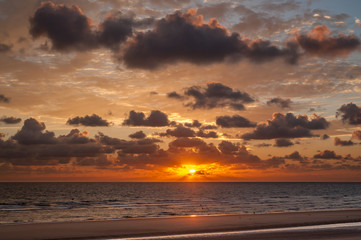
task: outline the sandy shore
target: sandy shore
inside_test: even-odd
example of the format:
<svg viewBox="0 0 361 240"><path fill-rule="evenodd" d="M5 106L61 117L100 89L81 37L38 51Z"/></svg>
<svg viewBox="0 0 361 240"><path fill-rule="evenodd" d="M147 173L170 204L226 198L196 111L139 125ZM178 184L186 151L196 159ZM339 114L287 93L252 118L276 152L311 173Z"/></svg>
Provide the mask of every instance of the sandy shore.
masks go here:
<svg viewBox="0 0 361 240"><path fill-rule="evenodd" d="M336 223L361 222L361 210L340 210L338 211L324 211L304 212L282 213L258 214L250 214L207 216L185 217L151 218L127 219L123 220L103 221L72 222L58 223L25 224L13 225L0 225L0 239L15 240L15 239L22 240L67 239L85 239L129 237L173 234L196 233L218 232L275 228L327 224Z"/></svg>

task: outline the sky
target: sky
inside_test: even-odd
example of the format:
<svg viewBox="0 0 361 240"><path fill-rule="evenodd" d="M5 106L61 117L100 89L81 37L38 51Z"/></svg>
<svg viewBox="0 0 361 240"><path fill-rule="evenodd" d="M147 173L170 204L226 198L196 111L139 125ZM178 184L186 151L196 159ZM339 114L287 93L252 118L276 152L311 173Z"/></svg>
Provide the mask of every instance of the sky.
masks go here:
<svg viewBox="0 0 361 240"><path fill-rule="evenodd" d="M255 1L185 0L106 0L44 1L36 0L20 1L0 0L0 181L112 181L186 181L254 181L258 182L277 181L293 182L312 181L361 182L361 112L361 27L360 0L335 1L259 0Z"/></svg>

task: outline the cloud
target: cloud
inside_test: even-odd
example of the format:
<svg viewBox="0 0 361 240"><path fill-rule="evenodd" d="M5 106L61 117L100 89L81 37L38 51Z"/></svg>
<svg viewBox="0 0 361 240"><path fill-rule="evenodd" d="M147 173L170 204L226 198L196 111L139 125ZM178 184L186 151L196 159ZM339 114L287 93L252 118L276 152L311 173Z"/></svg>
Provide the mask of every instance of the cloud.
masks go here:
<svg viewBox="0 0 361 240"><path fill-rule="evenodd" d="M172 98L182 100L184 99L184 96L182 96L176 92L174 90L173 92L167 93L167 97L170 98Z"/></svg>
<svg viewBox="0 0 361 240"><path fill-rule="evenodd" d="M5 117L0 118L0 121L5 123L8 124L16 124L20 122L21 122L22 119L20 118L13 117L9 117L3 116Z"/></svg>
<svg viewBox="0 0 361 240"><path fill-rule="evenodd" d="M171 136L179 138L181 137L185 138L190 137L195 137L196 135L195 131L187 127L181 126L183 125L178 125L174 130L168 129L167 129L165 133L161 133L158 135L163 136Z"/></svg>
<svg viewBox="0 0 361 240"><path fill-rule="evenodd" d="M86 131L81 132L77 129L72 129L69 134L65 135L61 135L58 137L58 141L62 143L73 144L84 144L88 143L95 142L95 140L88 138L88 134L90 134Z"/></svg>
<svg viewBox="0 0 361 240"><path fill-rule="evenodd" d="M9 103L10 102L10 98L7 97L2 94L0 94L0 104L1 102L5 103Z"/></svg>
<svg viewBox="0 0 361 240"><path fill-rule="evenodd" d="M21 130L16 133L13 137L14 140L17 140L18 143L27 145L34 144L55 144L57 141L53 132L44 131L46 127L44 123L40 122L33 118L29 118L24 121L24 124Z"/></svg>
<svg viewBox="0 0 361 240"><path fill-rule="evenodd" d="M352 125L356 125L361 124L361 108L357 106L358 105L352 103L348 103L343 105L338 109L336 113L336 117L341 116L342 121Z"/></svg>
<svg viewBox="0 0 361 240"><path fill-rule="evenodd" d="M330 136L326 134L323 134L321 137L322 140L326 140L326 139L330 138Z"/></svg>
<svg viewBox="0 0 361 240"><path fill-rule="evenodd" d="M306 158L302 157L298 151L295 151L290 154L285 156L286 159L296 160L300 161L304 161L305 159Z"/></svg>
<svg viewBox="0 0 361 240"><path fill-rule="evenodd" d="M127 38L133 34L132 23L132 19L124 17L119 13L116 15L109 15L106 19L105 21L100 24L100 29L99 40L101 44L111 49L118 49L120 43L125 41Z"/></svg>
<svg viewBox="0 0 361 240"><path fill-rule="evenodd" d="M294 145L294 143L288 139L280 138L279 139L275 139L275 143L274 146L277 147L288 147Z"/></svg>
<svg viewBox="0 0 361 240"><path fill-rule="evenodd" d="M337 57L340 56L346 56L360 47L360 39L355 36L351 34L350 35L340 34L336 36L329 36L330 32L329 28L324 25L318 25L310 31L307 35L303 34L298 34L296 37L296 41L305 52L312 55Z"/></svg>
<svg viewBox="0 0 361 240"><path fill-rule="evenodd" d="M0 43L0 53L2 53L10 51L13 46L11 45L6 44L2 43Z"/></svg>
<svg viewBox="0 0 361 240"><path fill-rule="evenodd" d="M128 14L126 15L119 12L115 14L109 14L105 20L105 21L100 24L99 33L98 31L99 39L99 43L104 46L110 49L118 50L121 43L125 42L127 38L133 36L133 28L138 27L136 28L143 27L148 27L152 25L155 19L151 18L147 18L139 20L135 19L134 15Z"/></svg>
<svg viewBox="0 0 361 240"><path fill-rule="evenodd" d="M51 2L43 2L30 19L30 29L29 31L33 38L37 38L44 36L51 40L53 49L60 51L67 51L71 50L82 51L98 48L102 46L113 50L118 51L121 43L125 42L127 38L133 35L133 28L147 27L153 24L154 18L139 19L135 19L134 15L128 14L123 14L119 12L113 14L109 14L104 21L100 23L98 28L92 24L91 19L86 16L77 5L66 6L62 4L55 4Z"/></svg>
<svg viewBox="0 0 361 240"><path fill-rule="evenodd" d="M291 108L291 106L290 106L293 102L289 99L283 99L278 97L276 98L272 98L271 100L267 101L267 105L271 106L272 105L276 105L282 108Z"/></svg>
<svg viewBox="0 0 361 240"><path fill-rule="evenodd" d="M142 139L146 138L146 134L142 131L138 131L134 133L129 135L130 138L138 139Z"/></svg>
<svg viewBox="0 0 361 240"><path fill-rule="evenodd" d="M110 124L107 120L103 119L99 116L95 114L91 115L92 116L87 115L83 117L79 117L79 116L73 118L69 118L67 121L67 124L72 125L77 125L90 126L94 127L95 126L110 126Z"/></svg>
<svg viewBox="0 0 361 240"><path fill-rule="evenodd" d="M219 150L224 154L234 154L238 152L240 148L239 145L236 145L231 142L227 141L222 141L218 146Z"/></svg>
<svg viewBox="0 0 361 240"><path fill-rule="evenodd" d="M325 129L329 126L329 122L324 118L314 115L314 119L309 119L307 115L302 115L296 116L291 113L284 114L280 113L274 113L272 120L269 120L265 123L261 123L257 125L256 129L252 132L246 133L241 136L244 139L263 139L286 138L291 138L310 137L314 136L310 130L321 129Z"/></svg>
<svg viewBox="0 0 361 240"><path fill-rule="evenodd" d="M217 125L222 127L223 128L241 128L254 127L258 124L252 122L245 118L239 115L234 115L232 116L218 116L216 119L216 123Z"/></svg>
<svg viewBox="0 0 361 240"><path fill-rule="evenodd" d="M184 125L188 127L192 127L199 128L202 126L202 122L201 124L198 120L193 120L193 122L191 123L185 123Z"/></svg>
<svg viewBox="0 0 361 240"><path fill-rule="evenodd" d="M334 141L334 145L337 146L351 146L355 144L350 140L349 141L345 140L341 140L340 138L336 137L335 137Z"/></svg>
<svg viewBox="0 0 361 240"><path fill-rule="evenodd" d="M97 42L96 37L92 29L93 27L90 19L86 16L83 13L79 7L75 5L68 7L61 4L57 5L51 2L43 2L30 19L30 33L35 39L41 36L45 36L50 39L55 50L70 50L74 49L79 50L87 50L96 47Z"/></svg>
<svg viewBox="0 0 361 240"><path fill-rule="evenodd" d="M191 9L186 13L182 13L178 11L165 17L157 21L154 29L150 31L137 33L129 44L125 49L124 56L124 61L127 66L133 68L155 69L163 65L184 61L196 64L208 64L217 62L232 61L238 60L245 58L255 62L269 61L281 57L286 59L290 62L295 62L297 57L296 49L290 45L283 49L278 48L267 41L259 39L252 41L240 37L238 33L231 33L225 28L219 24L217 20L213 18L208 22L203 22L203 15L196 16L196 11Z"/></svg>
<svg viewBox="0 0 361 240"><path fill-rule="evenodd" d="M319 159L340 159L343 157L340 155L335 155L337 154L333 151L329 150L325 150L321 152L320 153L313 156L314 158Z"/></svg>
<svg viewBox="0 0 361 240"><path fill-rule="evenodd" d="M357 130L352 133L352 138L356 139L361 140L361 131L359 130Z"/></svg>
<svg viewBox="0 0 361 240"><path fill-rule="evenodd" d="M0 138L0 162L10 163L13 165L24 165L28 166L37 165L51 165L66 164L70 163L71 159L78 158L96 157L105 154L114 152L114 148L100 144L96 139L92 139L87 136L88 132L81 132L77 129L71 130L69 134L56 137L55 136L54 132L45 131L45 124L33 118L25 119L22 129L5 141Z"/></svg>
<svg viewBox="0 0 361 240"><path fill-rule="evenodd" d="M93 166L102 167L109 166L113 164L113 161L112 161L106 157L108 156L104 154L96 157L92 157L78 158L76 159L74 164L78 166Z"/></svg>
<svg viewBox="0 0 361 240"><path fill-rule="evenodd" d="M213 131L206 132L202 130L199 130L196 134L197 137L206 138L218 138L218 136L217 132Z"/></svg>
<svg viewBox="0 0 361 240"><path fill-rule="evenodd" d="M169 147L178 148L190 148L199 147L203 145L207 145L204 141L198 138L194 138L180 137L182 138L177 138L177 139L169 143Z"/></svg>
<svg viewBox="0 0 361 240"><path fill-rule="evenodd" d="M134 110L130 111L128 119L124 119L123 125L134 126L145 126L156 127L169 126L170 123L166 114L158 110L153 110L147 118L145 118L145 114L142 112L136 112Z"/></svg>
<svg viewBox="0 0 361 240"><path fill-rule="evenodd" d="M193 109L211 109L221 107L228 107L232 108L236 110L245 110L244 104L251 103L255 101L248 93L233 89L220 83L208 83L207 87L203 88L199 86L194 86L184 89L184 96L180 95L177 93L173 94L174 95L180 96L176 98L180 100L191 98L194 100L185 104L185 106L190 107Z"/></svg>

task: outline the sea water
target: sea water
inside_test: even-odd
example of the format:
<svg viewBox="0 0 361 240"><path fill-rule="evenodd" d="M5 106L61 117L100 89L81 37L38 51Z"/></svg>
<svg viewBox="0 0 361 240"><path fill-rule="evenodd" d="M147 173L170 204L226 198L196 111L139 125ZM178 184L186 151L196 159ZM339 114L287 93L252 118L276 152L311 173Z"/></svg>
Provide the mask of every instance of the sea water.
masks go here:
<svg viewBox="0 0 361 240"><path fill-rule="evenodd" d="M347 209L361 208L361 183L0 183L0 224L55 222L95 220L107 220L131 218L201 215L282 212Z"/></svg>

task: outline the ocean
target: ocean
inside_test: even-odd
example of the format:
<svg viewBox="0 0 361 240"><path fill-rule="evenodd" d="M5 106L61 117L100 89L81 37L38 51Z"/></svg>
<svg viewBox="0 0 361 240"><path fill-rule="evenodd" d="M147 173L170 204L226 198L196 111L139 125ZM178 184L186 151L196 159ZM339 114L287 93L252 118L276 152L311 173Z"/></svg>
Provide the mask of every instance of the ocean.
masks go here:
<svg viewBox="0 0 361 240"><path fill-rule="evenodd" d="M205 215L251 213L286 212L304 211L350 209L361 208L361 183L0 183L0 224L34 223L122 219L127 218L161 217L174 216Z"/></svg>

